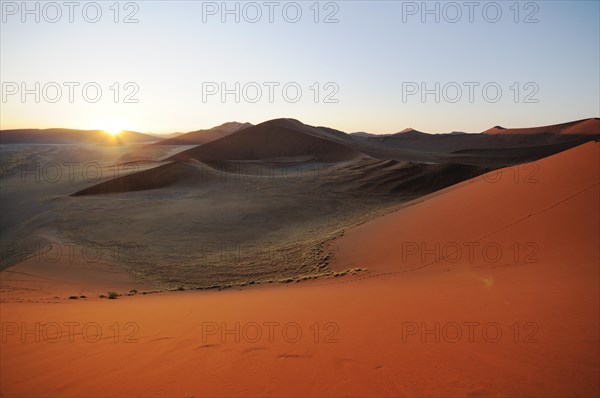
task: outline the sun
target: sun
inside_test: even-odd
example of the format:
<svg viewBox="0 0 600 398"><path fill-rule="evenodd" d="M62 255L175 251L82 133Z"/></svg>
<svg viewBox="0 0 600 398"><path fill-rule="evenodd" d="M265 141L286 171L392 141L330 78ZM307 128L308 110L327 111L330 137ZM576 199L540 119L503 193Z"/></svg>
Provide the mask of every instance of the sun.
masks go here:
<svg viewBox="0 0 600 398"><path fill-rule="evenodd" d="M108 126L102 130L106 132L106 133L112 136L115 136L119 134L122 130L122 129L112 126Z"/></svg>
<svg viewBox="0 0 600 398"><path fill-rule="evenodd" d="M123 128L122 123L115 121L105 121L99 125L104 127L101 129L107 134L111 136L116 136L120 134L123 130Z"/></svg>

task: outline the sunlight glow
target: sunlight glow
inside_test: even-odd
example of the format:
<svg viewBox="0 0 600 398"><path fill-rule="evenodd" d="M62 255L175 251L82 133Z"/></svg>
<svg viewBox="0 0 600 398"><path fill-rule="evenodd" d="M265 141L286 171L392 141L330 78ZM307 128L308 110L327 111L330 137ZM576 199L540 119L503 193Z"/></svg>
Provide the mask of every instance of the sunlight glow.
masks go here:
<svg viewBox="0 0 600 398"><path fill-rule="evenodd" d="M105 128L104 126L103 131L112 136L116 136L117 135L123 131L117 124L113 123L107 123L109 124L104 124Z"/></svg>

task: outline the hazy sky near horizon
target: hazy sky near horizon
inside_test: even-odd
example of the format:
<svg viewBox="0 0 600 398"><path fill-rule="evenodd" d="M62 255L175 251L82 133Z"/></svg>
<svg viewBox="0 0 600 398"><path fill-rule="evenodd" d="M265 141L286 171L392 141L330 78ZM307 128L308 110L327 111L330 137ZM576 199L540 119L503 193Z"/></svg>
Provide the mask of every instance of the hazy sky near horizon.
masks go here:
<svg viewBox="0 0 600 398"><path fill-rule="evenodd" d="M403 1L345 1L249 2L153 1L121 2L114 6L115 1L76 2L70 23L69 8L62 2L27 2L30 13L24 13L21 2L2 1L2 21L0 29L1 128L118 128L157 133L197 130L233 120L256 123L279 117L292 117L313 125L323 125L350 132L393 133L409 126L426 132L482 131L496 124L512 127L547 125L600 115L600 7L598 1L409 2Z"/></svg>

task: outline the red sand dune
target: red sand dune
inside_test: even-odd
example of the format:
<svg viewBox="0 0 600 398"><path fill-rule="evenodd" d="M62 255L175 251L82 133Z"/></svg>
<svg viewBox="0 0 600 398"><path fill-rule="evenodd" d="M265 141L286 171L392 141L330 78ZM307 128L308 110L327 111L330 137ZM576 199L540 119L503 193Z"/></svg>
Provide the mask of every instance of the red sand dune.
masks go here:
<svg viewBox="0 0 600 398"><path fill-rule="evenodd" d="M408 270L428 264L434 258L428 255L426 263L422 263L420 256L406 254L407 260L398 262L403 242L469 242L487 240L527 239L549 245L539 250L538 256L546 261L568 263L579 255L592 262L598 260L598 211L597 200L600 171L598 167L600 143L588 143L578 147L535 162L498 170L423 197L405 205L402 210L352 229L337 243L340 254L336 260L342 266L366 266L373 270L384 272L395 272ZM415 250L405 244L405 253ZM440 261L446 265L450 262ZM577 202L577 206L570 205Z"/></svg>
<svg viewBox="0 0 600 398"><path fill-rule="evenodd" d="M339 249L333 265L342 268L353 265L370 267L370 274L283 286L264 287L242 291L196 292L129 297L112 300L68 300L62 304L2 302L3 340L0 352L0 393L4 396L94 396L443 396L599 396L599 301L598 288L599 144L589 143L530 165L515 166L498 172L468 181L418 200L398 211L347 231L344 237L332 243ZM403 260L402 243L450 242L496 243L507 254L494 264L477 250L473 262L466 256L457 261L430 261L413 254ZM22 324L31 329L38 323L80 322L71 342L65 335L59 342L33 341L35 334L20 336ZM103 330L98 342L85 341L81 326L94 322ZM485 325L495 325L490 333L481 332ZM520 243L517 260L511 246ZM296 325L283 334L283 325ZM265 324L276 325L272 335ZM87 339L95 337L94 330L87 332ZM463 332L457 341L456 326ZM465 324L474 327L472 337ZM262 334L257 340L257 325Z"/></svg>

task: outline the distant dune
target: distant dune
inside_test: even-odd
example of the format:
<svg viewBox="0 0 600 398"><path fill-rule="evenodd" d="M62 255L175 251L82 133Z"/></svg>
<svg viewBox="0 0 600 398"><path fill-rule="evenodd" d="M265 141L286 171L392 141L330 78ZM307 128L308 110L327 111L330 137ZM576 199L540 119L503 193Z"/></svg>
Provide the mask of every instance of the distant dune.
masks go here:
<svg viewBox="0 0 600 398"><path fill-rule="evenodd" d="M236 132L252 126L253 125L250 123L228 122L221 125L208 129L203 129L182 134L154 143L153 145L200 145L219 139Z"/></svg>
<svg viewBox="0 0 600 398"><path fill-rule="evenodd" d="M0 130L0 144L84 144L88 143L97 144L114 144L147 143L154 142L161 139L150 135L132 131L123 131L114 137L101 130L84 130L53 128L48 129L30 129Z"/></svg>
<svg viewBox="0 0 600 398"><path fill-rule="evenodd" d="M590 118L581 120L554 125L540 127L526 128L506 128L499 126L495 126L483 132L484 134L529 135L545 134L556 135L581 135L600 136L600 118Z"/></svg>
<svg viewBox="0 0 600 398"><path fill-rule="evenodd" d="M290 119L276 119L247 128L217 140L172 156L169 160L185 160L194 159L204 162L249 161L302 161L337 162L359 158L365 155L356 150L328 139L329 135L336 135L335 130L315 128Z"/></svg>
<svg viewBox="0 0 600 398"><path fill-rule="evenodd" d="M600 120L591 118L557 125L518 129L507 129L498 125L479 134L458 133L442 134L429 134L410 129L395 134L379 136L373 135L352 135L353 139L362 147L362 151L374 157L421 162L460 163L473 165L503 167L523 162L536 160L581 144L588 141L600 139Z"/></svg>
<svg viewBox="0 0 600 398"><path fill-rule="evenodd" d="M406 135L419 136L427 133L424 133L415 129L411 128L405 128L399 132L392 135L401 135L399 134Z"/></svg>

